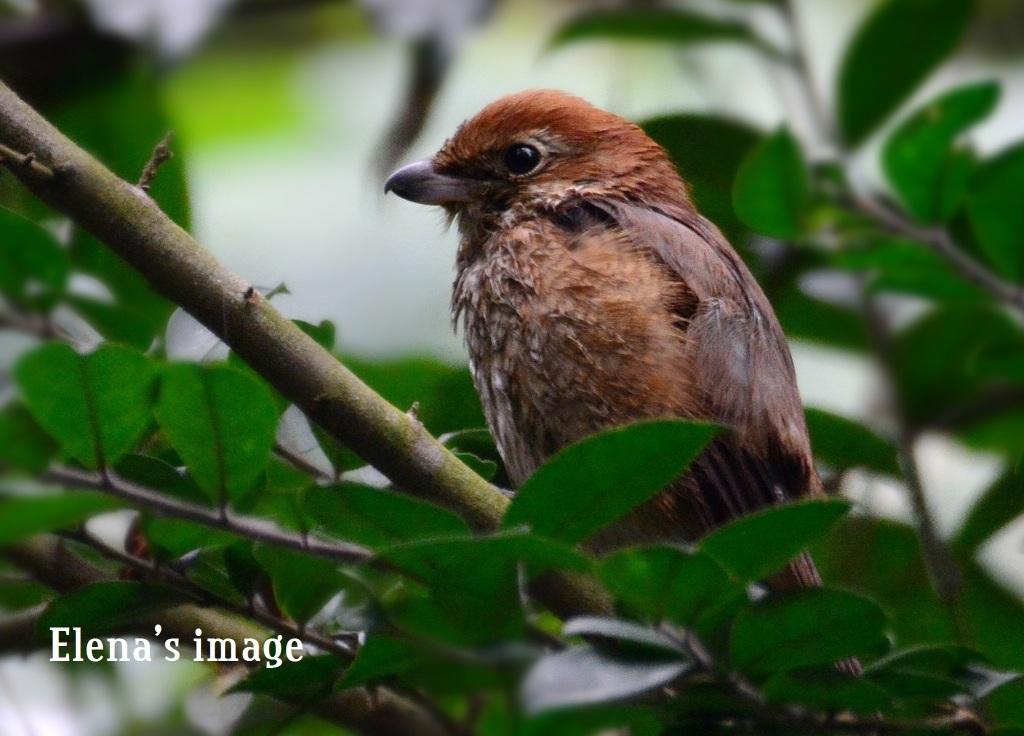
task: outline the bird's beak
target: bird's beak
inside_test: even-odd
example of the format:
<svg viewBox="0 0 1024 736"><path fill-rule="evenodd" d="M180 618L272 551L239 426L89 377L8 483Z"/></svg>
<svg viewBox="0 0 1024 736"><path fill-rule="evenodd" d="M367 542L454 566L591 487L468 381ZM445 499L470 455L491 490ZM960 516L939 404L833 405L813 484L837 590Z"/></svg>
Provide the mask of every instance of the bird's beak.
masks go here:
<svg viewBox="0 0 1024 736"><path fill-rule="evenodd" d="M423 160L404 166L393 173L385 182L385 193L392 192L403 198L417 203L433 205L444 205L469 202L479 193L482 182L472 179L456 177L438 173L431 160Z"/></svg>

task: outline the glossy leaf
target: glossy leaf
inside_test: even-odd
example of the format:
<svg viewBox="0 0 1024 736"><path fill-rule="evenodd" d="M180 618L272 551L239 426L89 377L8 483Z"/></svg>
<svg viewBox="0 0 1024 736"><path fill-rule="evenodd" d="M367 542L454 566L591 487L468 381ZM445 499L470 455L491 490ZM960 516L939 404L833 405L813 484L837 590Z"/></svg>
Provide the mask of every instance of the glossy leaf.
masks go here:
<svg viewBox="0 0 1024 736"><path fill-rule="evenodd" d="M367 639L365 644L361 647L355 660L346 671L338 684L339 689L346 689L360 686L384 678L402 674L421 665L426 655L406 639L380 634L371 634Z"/></svg>
<svg viewBox="0 0 1024 736"><path fill-rule="evenodd" d="M495 642L504 638L517 638L524 632L519 593L519 571L521 563L526 565L531 575L553 568L580 570L587 569L587 561L577 552L565 545L516 531L484 537L460 538L410 543L384 550L380 557L426 588L426 598L411 598L392 608L391 613L403 627L418 635L471 644Z"/></svg>
<svg viewBox="0 0 1024 736"><path fill-rule="evenodd" d="M610 617L592 616L581 616L566 621L561 632L565 637L576 636L592 639L604 639L638 648L662 651L677 655L686 654L682 645L667 635L653 628L630 621Z"/></svg>
<svg viewBox="0 0 1024 736"><path fill-rule="evenodd" d="M966 408L987 390L1001 382L999 378L985 375L981 369L986 358L1020 355L1024 348L1024 333L1014 320L997 308L985 306L959 307L948 306L928 312L898 335L894 347L894 367L901 397L910 420L922 424L955 410Z"/></svg>
<svg viewBox="0 0 1024 736"><path fill-rule="evenodd" d="M50 627L81 627L85 635L93 636L116 631L126 626L137 626L145 619L169 607L183 602L180 596L167 588L146 583L118 581L96 583L80 588L53 601L43 613L37 622L36 629L41 640L50 641Z"/></svg>
<svg viewBox="0 0 1024 736"><path fill-rule="evenodd" d="M815 456L837 471L858 467L898 477L900 471L896 449L894 445L863 425L846 418L820 409L808 408L805 414Z"/></svg>
<svg viewBox="0 0 1024 736"><path fill-rule="evenodd" d="M319 526L332 536L374 548L381 548L411 541L468 534L469 530L464 521L446 509L409 496L354 484L345 484L337 486L312 489L304 498L304 510Z"/></svg>
<svg viewBox="0 0 1024 736"><path fill-rule="evenodd" d="M684 626L692 626L707 612L737 588L720 565L706 554L689 552L673 547L659 546L621 550L601 560L599 569L602 581L619 602L632 611L653 621L669 620Z"/></svg>
<svg viewBox="0 0 1024 736"><path fill-rule="evenodd" d="M832 668L811 669L777 673L766 682L764 688L765 695L770 702L792 705L799 705L829 712L848 711L869 715L884 710L891 705L891 700L884 689L875 683L864 679L853 678Z"/></svg>
<svg viewBox="0 0 1024 736"><path fill-rule="evenodd" d="M114 463L131 450L152 422L151 412L156 375L151 363L140 353L120 346L104 345L91 355L81 356L66 345L53 343L42 346L22 358L15 367L15 374L29 410L41 427L59 442L67 453L88 468L93 469Z"/></svg>
<svg viewBox="0 0 1024 736"><path fill-rule="evenodd" d="M723 20L692 12L676 9L645 7L592 10L576 16L557 29L550 42L550 48L556 48L578 42L596 39L623 41L665 42L679 45L729 41L749 43L767 50L766 45L751 32L748 26L734 21Z"/></svg>
<svg viewBox="0 0 1024 736"><path fill-rule="evenodd" d="M40 226L8 210L0 208L0 292L17 303L24 303L29 296L40 288L52 294L62 291L67 279L70 265L68 257L50 233Z"/></svg>
<svg viewBox="0 0 1024 736"><path fill-rule="evenodd" d="M1017 282L1024 281L1024 210L1019 205L1019 194L1024 188L1024 144L1018 144L982 165L971 182L967 205L971 225L980 248L987 259L1004 277Z"/></svg>
<svg viewBox="0 0 1024 736"><path fill-rule="evenodd" d="M959 175L953 146L957 138L968 129L988 116L995 107L999 97L999 85L992 81L960 87L937 98L900 125L887 141L883 153L883 163L887 176L910 212L923 222L943 221L953 215L967 189L967 178Z"/></svg>
<svg viewBox="0 0 1024 736"><path fill-rule="evenodd" d="M985 491L972 506L954 538L954 545L968 554L973 552L1001 529L1024 513L1024 476L1018 471L1010 470Z"/></svg>
<svg viewBox="0 0 1024 736"><path fill-rule="evenodd" d="M339 677L345 665L341 659L333 655L309 656L308 652L299 662L285 660L280 666L273 668L265 666L258 668L229 690L229 692L247 692L268 695L283 701L303 705L328 695Z"/></svg>
<svg viewBox="0 0 1024 736"><path fill-rule="evenodd" d="M254 557L269 575L272 581L276 601L283 611L300 623L305 623L324 607L326 603L349 583L348 578L338 570L337 565L325 559L312 557L296 552L263 544L256 544L253 550Z"/></svg>
<svg viewBox="0 0 1024 736"><path fill-rule="evenodd" d="M758 233L781 239L793 239L800 234L807 209L810 203L810 187L809 176L799 143L788 129L782 128L753 149L740 167L733 185L732 196L736 214L745 224Z"/></svg>
<svg viewBox="0 0 1024 736"><path fill-rule="evenodd" d="M684 114L650 119L642 124L645 132L666 149L684 178L691 187L694 200L699 210L736 243L747 229L738 218L733 207L732 194L733 183L742 162L761 138L761 133L747 124L728 118L710 115Z"/></svg>
<svg viewBox="0 0 1024 736"><path fill-rule="evenodd" d="M70 296L65 301L98 332L109 341L123 343L144 351L148 349L153 341L153 330L149 320L128 308L86 297Z"/></svg>
<svg viewBox="0 0 1024 736"><path fill-rule="evenodd" d="M486 426L482 410L468 370L463 366L455 367L430 358L409 358L398 360L372 362L345 355L343 362L366 383L391 403L405 410L417 405L417 417L434 434Z"/></svg>
<svg viewBox="0 0 1024 736"><path fill-rule="evenodd" d="M253 487L266 467L274 440L278 417L272 397L261 384L241 371L222 365L207 367L188 364L172 364L164 370L155 414L171 444L188 466L192 476L213 501L239 500Z"/></svg>
<svg viewBox="0 0 1024 736"><path fill-rule="evenodd" d="M640 695L667 684L687 671L690 666L687 661L660 658L646 661L642 659L616 659L611 655L589 646L573 648L544 657L528 673L522 685L522 704L529 714L557 708L618 701Z"/></svg>
<svg viewBox="0 0 1024 736"><path fill-rule="evenodd" d="M33 496L0 496L0 546L40 533L75 527L93 516L120 508L119 502L101 494L77 492L61 495Z"/></svg>
<svg viewBox="0 0 1024 736"><path fill-rule="evenodd" d="M535 533L574 544L580 542L643 503L677 477L701 451L717 430L715 426L677 421L648 421L606 431L566 448L554 456L523 484L506 513L503 523L505 529L527 524Z"/></svg>
<svg viewBox="0 0 1024 736"><path fill-rule="evenodd" d="M964 33L972 14L974 4L972 0L885 0L871 14L857 31L842 59L838 81L838 119L842 135L849 145L858 145L893 113L915 90L922 81L954 50ZM880 63L882 60L898 60L898 63Z"/></svg>
<svg viewBox="0 0 1024 736"><path fill-rule="evenodd" d="M25 407L19 404L12 404L0 411L0 468L8 467L39 474L46 468L57 449L56 444L31 416Z"/></svg>
<svg viewBox="0 0 1024 736"><path fill-rule="evenodd" d="M857 246L848 246L832 257L831 262L833 266L865 275L869 280L868 288L873 293L894 293L916 295L948 303L976 304L986 301L988 297L976 286L968 282L941 256L919 243L911 241L885 238L876 240Z"/></svg>
<svg viewBox="0 0 1024 736"><path fill-rule="evenodd" d="M992 691L984 698L983 705L984 709L996 726L1024 728L1024 677L1017 677Z"/></svg>
<svg viewBox="0 0 1024 736"><path fill-rule="evenodd" d="M733 664L746 671L758 674L787 670L796 667L824 665L871 650L884 640L883 631L885 616L879 606L869 599L844 591L829 589L811 589L753 604L739 614L733 624L730 640L730 653Z"/></svg>
<svg viewBox="0 0 1024 736"><path fill-rule="evenodd" d="M791 559L827 533L832 527L849 509L849 503L832 499L795 502L754 513L729 523L708 535L700 544L701 549L740 580L755 581L781 569Z"/></svg>

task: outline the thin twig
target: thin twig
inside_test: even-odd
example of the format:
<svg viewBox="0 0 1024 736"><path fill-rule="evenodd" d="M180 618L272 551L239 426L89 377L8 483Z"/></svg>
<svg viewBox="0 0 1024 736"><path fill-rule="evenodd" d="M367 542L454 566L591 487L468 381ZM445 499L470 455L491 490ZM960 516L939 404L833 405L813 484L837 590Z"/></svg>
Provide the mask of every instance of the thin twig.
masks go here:
<svg viewBox="0 0 1024 736"><path fill-rule="evenodd" d="M942 540L927 504L913 450L916 437L899 396L888 328L874 301L864 288L864 313L875 352L887 377L892 396L897 426L897 447L905 481L918 524L925 562L934 586L941 600L952 608L955 617L955 605L961 585L960 573L948 549ZM849 204L889 232L921 242L930 247L949 261L964 277L1024 311L1024 291L1004 282L957 247L945 230L920 228L898 212L891 210L872 196L853 192ZM848 161L849 157L832 119L827 113L816 91L812 66L791 0L787 0L782 11L791 33L798 61L797 69L819 130L836 148L842 159Z"/></svg>
<svg viewBox="0 0 1024 736"><path fill-rule="evenodd" d="M373 552L359 545L307 536L287 530L265 519L234 514L221 514L219 510L169 497L155 490L130 482L110 472L103 474L55 465L44 474L44 478L66 486L97 490L122 499L134 506L162 515L181 519L224 530L245 538L295 550L319 557L341 562L363 562L373 557Z"/></svg>
<svg viewBox="0 0 1024 736"><path fill-rule="evenodd" d="M217 595L195 583L182 573L167 566L154 568L152 562L118 550L105 544L87 532L80 531L63 535L67 538L88 546L106 558L126 566L145 577L162 583L203 605L219 608L251 619L284 636L299 639L308 644L349 661L354 658L356 650L352 643L331 639L296 623L276 616L259 607L236 603Z"/></svg>
<svg viewBox="0 0 1024 736"><path fill-rule="evenodd" d="M275 443L273 450L276 455L290 464L296 469L327 483L333 483L338 480L335 475L326 471L310 462L300 455L290 450L279 443Z"/></svg>
<svg viewBox="0 0 1024 736"><path fill-rule="evenodd" d="M892 344L888 326L873 297L867 294L866 289L862 305L872 344L888 383L891 403L896 425L896 444L901 467L918 526L924 560L933 585L941 601L952 609L954 621L958 621L956 605L962 585L962 577L951 553L938 531L936 522L929 508L914 453L916 434L901 400L897 383Z"/></svg>
<svg viewBox="0 0 1024 736"><path fill-rule="evenodd" d="M1008 282L988 269L955 243L948 231L943 228L919 226L899 212L871 196L854 193L849 203L858 211L893 235L907 238L926 246L945 260L967 281L984 290L997 299L1024 313L1024 287Z"/></svg>
<svg viewBox="0 0 1024 736"><path fill-rule="evenodd" d="M155 146L148 161L145 165L136 186L148 193L155 178L161 166L173 157L173 152L170 145L174 137L173 131L168 131L163 137Z"/></svg>
<svg viewBox="0 0 1024 736"><path fill-rule="evenodd" d="M34 153L21 153L6 145L0 143L0 162L12 169L16 168L23 172L28 172L38 178L49 180L56 178L54 169L38 161Z"/></svg>
<svg viewBox="0 0 1024 736"><path fill-rule="evenodd" d="M916 720L893 720L880 715L862 716L848 711L824 713L797 706L786 707L771 704L759 688L742 675L721 665L696 634L687 630L680 639L677 632L667 631L669 635L676 639L689 654L701 672L727 688L731 694L750 708L753 714L750 718L729 716L730 724L747 724L751 732L758 733L768 726L785 728L789 732L820 734L826 733L886 734L947 733L965 732L982 736L988 733L988 727L971 711L961 708L951 715L934 716Z"/></svg>
<svg viewBox="0 0 1024 736"><path fill-rule="evenodd" d="M25 315L8 311L0 314L0 329L9 329L44 340L62 337L49 319L35 315Z"/></svg>

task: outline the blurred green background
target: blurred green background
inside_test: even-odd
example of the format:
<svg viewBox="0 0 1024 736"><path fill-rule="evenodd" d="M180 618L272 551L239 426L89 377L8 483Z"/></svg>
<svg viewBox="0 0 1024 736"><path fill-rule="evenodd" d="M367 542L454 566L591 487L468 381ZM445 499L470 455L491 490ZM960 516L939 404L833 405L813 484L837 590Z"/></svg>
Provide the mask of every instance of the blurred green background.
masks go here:
<svg viewBox="0 0 1024 736"><path fill-rule="evenodd" d="M568 18L595 3L533 0L235 0L10 0L0 4L0 77L124 177L135 179L159 138L173 130L175 159L160 174L153 191L164 207L232 270L265 287L287 286L274 303L292 317L336 324L338 352L374 364L384 384L406 374L388 367L415 355L423 365L463 365L464 351L449 325L448 306L456 235L437 212L382 195L383 176L394 164L430 155L461 121L501 94L532 87L561 87L636 121L679 112L724 114L766 131L787 120L800 133L811 161L831 153L808 121L793 80L743 44L680 44L598 40L549 49L551 35ZM116 665L103 675L56 666L37 654L0 660L0 734L15 736L230 732L249 695L217 696L228 684L197 664ZM904 108L909 110L958 83L997 78L1003 87L998 109L969 136L980 155L990 155L1024 133L1024 2L984 1L961 51L923 84ZM793 314L787 322L804 403L861 421L884 435L892 429L877 364L839 334L819 335ZM988 444L927 430L915 444L923 483L943 534L951 534L979 494L1003 472L1011 455L992 452ZM842 50L874 3L867 0L805 0L795 3L821 94L830 102ZM908 522L913 517L904 487L893 477L860 469L842 474L841 492L882 516ZM1024 597L1024 519L1005 527L979 551L980 562L1008 589ZM808 270L797 288L823 305L848 305L851 285L843 273ZM887 188L877 159L885 130L855 154L849 171L869 187ZM784 31L770 8L740 2L724 10L777 39ZM0 330L0 371L4 374L33 339ZM902 325L928 309L921 296L903 294L890 304ZM102 303L109 295L102 280L76 275L71 292ZM196 358L211 346L188 334L177 342L182 356ZM36 218L46 214L4 182L12 206ZM693 156L716 155L715 141L685 141ZM147 330L125 318L114 328L130 336ZM397 387L399 400L420 399L416 386ZM137 285L126 284L128 298L149 299ZM1024 432L1019 413L1002 432ZM879 65L898 65L901 60L880 58Z"/></svg>

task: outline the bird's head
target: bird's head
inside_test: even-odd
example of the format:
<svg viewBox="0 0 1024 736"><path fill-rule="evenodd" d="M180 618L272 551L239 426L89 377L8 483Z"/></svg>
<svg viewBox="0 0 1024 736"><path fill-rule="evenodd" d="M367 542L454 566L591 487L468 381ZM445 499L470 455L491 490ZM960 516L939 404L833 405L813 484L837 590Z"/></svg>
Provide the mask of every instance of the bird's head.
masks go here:
<svg viewBox="0 0 1024 736"><path fill-rule="evenodd" d="M396 171L387 181L385 189L414 202L443 206L450 215L479 225L559 207L561 203L579 198L607 198L670 207L690 206L687 190L666 152L636 125L570 94L548 90L532 90L500 98L463 124L433 158L410 164Z"/></svg>

